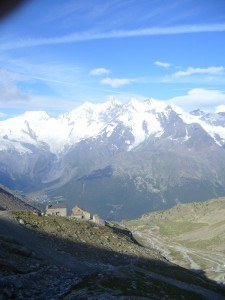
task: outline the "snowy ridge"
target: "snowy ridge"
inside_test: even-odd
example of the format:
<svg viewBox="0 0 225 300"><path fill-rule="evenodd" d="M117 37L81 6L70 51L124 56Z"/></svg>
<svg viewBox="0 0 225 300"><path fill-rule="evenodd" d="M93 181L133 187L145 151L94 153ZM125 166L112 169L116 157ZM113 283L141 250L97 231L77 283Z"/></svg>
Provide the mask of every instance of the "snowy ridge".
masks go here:
<svg viewBox="0 0 225 300"><path fill-rule="evenodd" d="M60 155L72 146L79 142L88 138L95 138L105 131L109 138L116 127L120 124L129 129L134 138L134 142L127 141L128 151L137 146L150 136L154 136L158 138L164 133L165 128L161 120L167 120L172 110L182 119L185 124L189 124L198 123L215 141L219 145L223 145L225 141L225 116L216 114L207 115L202 112L194 114L189 113L178 107L164 102L152 99L148 99L142 102L132 99L127 103L124 104L111 97L109 100L101 104L85 103L76 109L56 117L50 117L45 111L29 111L18 117L8 119L0 122L0 151L14 150L20 153L30 153L30 149L26 148L25 144L30 144L39 147L44 144L49 147L49 150L53 153ZM185 135L184 141L189 139L188 134Z"/></svg>
<svg viewBox="0 0 225 300"><path fill-rule="evenodd" d="M189 124L197 123L198 124L214 139L217 144L222 145L225 141L225 126L216 125L212 125L211 122L211 120L215 118L218 114L211 114L211 118L207 120L204 120L204 116L205 116L204 112L201 112L201 114L195 115L186 112L182 109L178 107L174 106L173 105L173 110L176 111L184 122L184 123ZM222 144L218 142L218 136L221 140ZM224 118L224 123L225 121L225 116Z"/></svg>

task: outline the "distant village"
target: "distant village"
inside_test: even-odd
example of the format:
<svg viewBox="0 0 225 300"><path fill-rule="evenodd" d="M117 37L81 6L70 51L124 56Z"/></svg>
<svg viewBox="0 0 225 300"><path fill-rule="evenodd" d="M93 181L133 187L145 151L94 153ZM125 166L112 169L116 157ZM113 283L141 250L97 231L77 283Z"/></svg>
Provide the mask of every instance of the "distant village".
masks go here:
<svg viewBox="0 0 225 300"><path fill-rule="evenodd" d="M57 216L67 217L76 219L81 220L92 221L97 224L103 226L105 225L105 221L102 219L96 214L93 215L93 218L91 218L91 216L90 212L84 210L76 205L72 209L71 215L68 215L66 205L62 203L54 203L46 206L46 211L45 215L48 216L52 215Z"/></svg>

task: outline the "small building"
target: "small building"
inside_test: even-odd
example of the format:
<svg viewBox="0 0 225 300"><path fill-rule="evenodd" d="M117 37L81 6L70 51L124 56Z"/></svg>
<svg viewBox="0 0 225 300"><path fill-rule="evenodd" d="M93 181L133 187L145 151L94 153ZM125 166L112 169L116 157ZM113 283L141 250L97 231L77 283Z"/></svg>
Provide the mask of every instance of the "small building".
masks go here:
<svg viewBox="0 0 225 300"><path fill-rule="evenodd" d="M45 215L48 216L53 215L57 216L61 216L66 217L67 215L67 209L65 204L61 203L55 203L47 205L46 210L46 211Z"/></svg>
<svg viewBox="0 0 225 300"><path fill-rule="evenodd" d="M75 206L72 208L72 212L71 217L78 219L89 220L91 219L90 214L89 212L82 209L77 206Z"/></svg>
<svg viewBox="0 0 225 300"><path fill-rule="evenodd" d="M97 224L97 225L104 226L105 226L105 221L102 219L96 214L94 214L93 217L93 222Z"/></svg>

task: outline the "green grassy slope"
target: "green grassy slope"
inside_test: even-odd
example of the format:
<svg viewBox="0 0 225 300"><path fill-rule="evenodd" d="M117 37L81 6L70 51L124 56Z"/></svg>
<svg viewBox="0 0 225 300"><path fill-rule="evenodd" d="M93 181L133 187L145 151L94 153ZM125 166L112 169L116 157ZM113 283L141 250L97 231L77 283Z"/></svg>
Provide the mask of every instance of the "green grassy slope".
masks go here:
<svg viewBox="0 0 225 300"><path fill-rule="evenodd" d="M186 204L179 204L169 210L156 212L143 215L140 219L126 222L126 224L144 244L154 246L167 256L172 261L186 268L201 269L210 277L220 282L225 282L225 198L220 198L211 200L206 202Z"/></svg>

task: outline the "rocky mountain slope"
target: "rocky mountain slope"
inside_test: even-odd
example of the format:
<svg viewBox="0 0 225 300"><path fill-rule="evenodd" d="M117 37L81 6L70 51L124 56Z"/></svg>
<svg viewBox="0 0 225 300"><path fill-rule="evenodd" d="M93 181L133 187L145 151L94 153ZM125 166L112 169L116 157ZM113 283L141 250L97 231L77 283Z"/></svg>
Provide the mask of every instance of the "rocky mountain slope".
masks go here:
<svg viewBox="0 0 225 300"><path fill-rule="evenodd" d="M1 185L0 186L0 210L25 210L29 211L38 212L38 209L37 209L31 205L22 200L19 196L17 196L11 191L5 187Z"/></svg>
<svg viewBox="0 0 225 300"><path fill-rule="evenodd" d="M12 213L0 212L0 219L1 244L0 251L0 299L10 299L14 298L29 299L83 299L87 298L116 299L129 299L133 297L160 299L168 298L175 299L224 299L225 291L223 287L206 278L203 272L201 275L184 269L168 262L159 252L151 247L144 247L135 242L128 230L115 224L108 224L102 227L90 222L78 221L61 217L46 216L38 216L30 212L22 211ZM23 220L23 225L19 224L18 220Z"/></svg>
<svg viewBox="0 0 225 300"><path fill-rule="evenodd" d="M185 268L197 270L203 270L208 277L221 283L225 284L225 197L212 200L201 203L179 204L169 210L150 213L144 215L139 219L125 223L130 228L137 238L145 244L157 249L169 260Z"/></svg>
<svg viewBox="0 0 225 300"><path fill-rule="evenodd" d="M91 211L100 213L103 217L113 219L136 217L146 211L171 207L173 205L180 202L200 201L225 194L225 113L205 113L199 110L188 113L176 106L151 99L141 102L133 99L124 105L113 98L106 102L101 104L86 103L71 112L55 117L51 117L45 112L27 112L23 115L0 122L0 181L8 186L26 191L42 190L51 197L61 196L67 201L69 209L76 203Z"/></svg>

